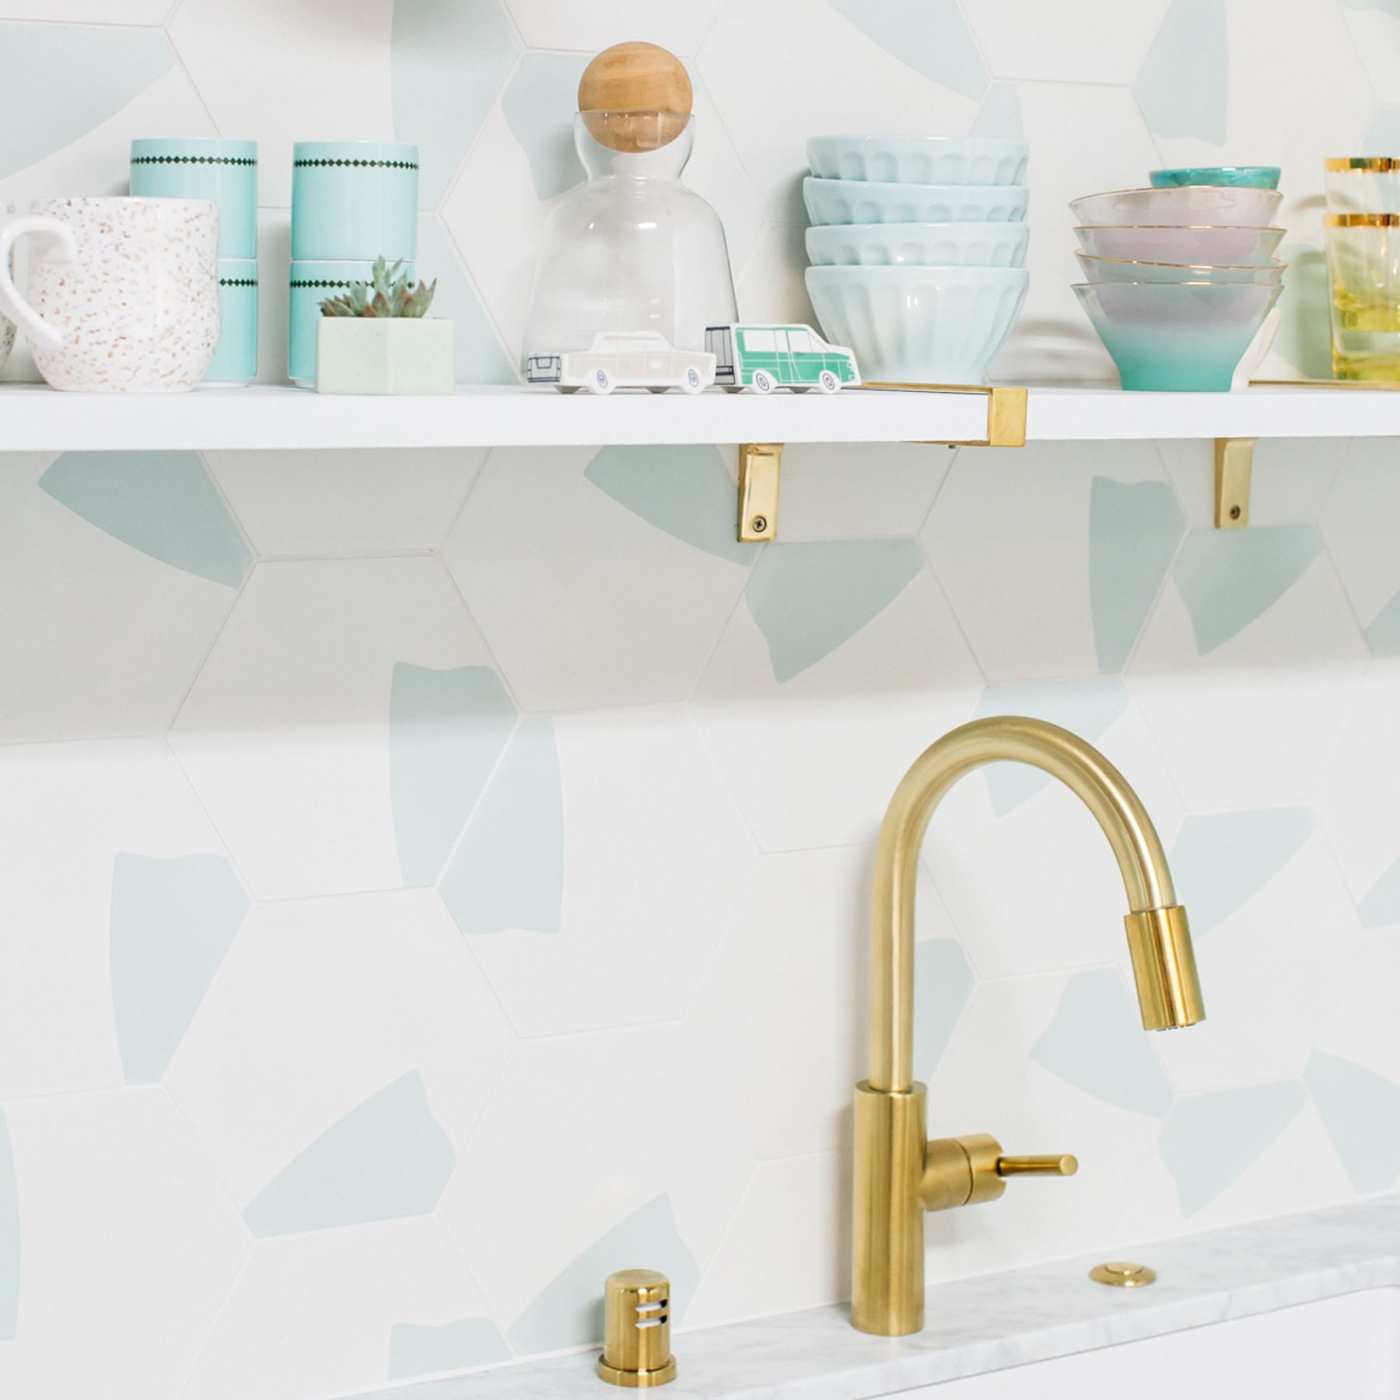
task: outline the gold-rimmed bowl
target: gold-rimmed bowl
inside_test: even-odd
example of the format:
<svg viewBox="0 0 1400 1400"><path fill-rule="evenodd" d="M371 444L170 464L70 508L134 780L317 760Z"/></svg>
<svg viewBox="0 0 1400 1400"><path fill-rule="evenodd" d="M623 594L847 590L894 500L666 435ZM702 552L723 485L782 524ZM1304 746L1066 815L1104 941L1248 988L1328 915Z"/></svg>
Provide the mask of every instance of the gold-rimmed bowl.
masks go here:
<svg viewBox="0 0 1400 1400"><path fill-rule="evenodd" d="M1087 283L1107 283L1130 282L1178 284L1192 282L1223 284L1249 284L1275 287L1280 285L1286 265L1279 261L1269 265L1244 265L1192 264L1160 261L1108 258L1082 253L1076 254Z"/></svg>
<svg viewBox="0 0 1400 1400"><path fill-rule="evenodd" d="M1190 185L1165 188L1140 188L1087 195L1070 202L1077 223L1084 225L1112 224L1201 225L1262 227L1272 224L1283 197L1277 190L1209 185Z"/></svg>
<svg viewBox="0 0 1400 1400"><path fill-rule="evenodd" d="M1074 232L1083 252L1100 257L1197 265L1270 265L1286 232L1280 227L1193 225L1122 224L1077 227Z"/></svg>

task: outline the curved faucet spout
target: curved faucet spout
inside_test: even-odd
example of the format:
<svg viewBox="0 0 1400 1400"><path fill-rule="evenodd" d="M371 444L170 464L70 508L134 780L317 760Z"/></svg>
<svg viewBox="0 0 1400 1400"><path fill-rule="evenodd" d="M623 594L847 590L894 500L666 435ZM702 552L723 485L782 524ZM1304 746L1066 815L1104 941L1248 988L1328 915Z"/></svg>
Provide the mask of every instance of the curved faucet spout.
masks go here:
<svg viewBox="0 0 1400 1400"><path fill-rule="evenodd" d="M1008 716L976 720L946 734L918 758L895 790L882 824L877 854L872 921L870 1088L901 1093L913 1085L914 912L919 852L929 820L948 789L966 773L993 761L1025 762L1059 779L1081 799L1097 819L1116 857L1128 899L1127 931L1144 1029L1184 1027L1203 1019L1204 1012L1184 910L1177 904L1172 879L1158 834L1140 799L1119 771L1096 749L1066 730L1037 719Z"/></svg>

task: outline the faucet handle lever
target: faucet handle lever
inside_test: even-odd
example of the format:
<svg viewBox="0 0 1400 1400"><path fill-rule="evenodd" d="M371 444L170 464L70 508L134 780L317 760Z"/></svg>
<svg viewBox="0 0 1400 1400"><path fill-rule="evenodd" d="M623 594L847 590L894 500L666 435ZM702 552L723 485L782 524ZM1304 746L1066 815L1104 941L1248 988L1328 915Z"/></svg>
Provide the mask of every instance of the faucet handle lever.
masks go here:
<svg viewBox="0 0 1400 1400"><path fill-rule="evenodd" d="M1078 1159L1070 1153L1057 1155L998 1156L995 1163L996 1175L1003 1179L1021 1175L1054 1176L1066 1177L1075 1175L1078 1170Z"/></svg>

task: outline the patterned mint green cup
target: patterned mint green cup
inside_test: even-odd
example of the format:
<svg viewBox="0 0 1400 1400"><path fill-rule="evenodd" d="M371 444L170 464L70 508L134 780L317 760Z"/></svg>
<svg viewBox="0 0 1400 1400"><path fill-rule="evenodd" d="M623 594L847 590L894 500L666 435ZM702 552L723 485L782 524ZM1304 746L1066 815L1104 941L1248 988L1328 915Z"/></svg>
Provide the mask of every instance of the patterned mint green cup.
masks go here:
<svg viewBox="0 0 1400 1400"><path fill-rule="evenodd" d="M214 358L205 376L205 384L236 386L246 385L256 379L258 356L258 311L259 307L258 264L256 260L219 259L218 264L220 335Z"/></svg>
<svg viewBox="0 0 1400 1400"><path fill-rule="evenodd" d="M142 139L131 142L130 193L134 196L191 198L212 200L219 210L219 259L255 259L257 254L257 145L255 141L203 139L184 140Z"/></svg>
<svg viewBox="0 0 1400 1400"><path fill-rule="evenodd" d="M371 282L374 259L359 260L324 260L292 261L290 274L289 303L288 377L303 388L315 388L317 340L322 301L340 294L357 283L367 285ZM416 276L414 265L406 261L403 269L411 278Z"/></svg>
<svg viewBox="0 0 1400 1400"><path fill-rule="evenodd" d="M293 261L384 259L412 261L416 256L418 177L418 147L413 144L360 142L299 142L294 146L291 237Z"/></svg>

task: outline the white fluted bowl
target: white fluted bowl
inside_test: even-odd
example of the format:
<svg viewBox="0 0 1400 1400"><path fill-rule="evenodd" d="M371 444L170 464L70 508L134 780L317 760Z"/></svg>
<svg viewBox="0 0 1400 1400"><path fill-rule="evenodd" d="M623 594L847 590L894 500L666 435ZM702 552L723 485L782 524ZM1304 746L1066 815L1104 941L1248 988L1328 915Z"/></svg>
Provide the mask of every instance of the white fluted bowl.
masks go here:
<svg viewBox="0 0 1400 1400"><path fill-rule="evenodd" d="M848 181L807 176L803 184L804 202L813 225L1007 221L1025 219L1028 202L1028 188L1023 185L949 185Z"/></svg>
<svg viewBox="0 0 1400 1400"><path fill-rule="evenodd" d="M879 135L839 135L808 138L807 153L813 175L844 180L936 184L1010 185L1024 183L1029 147L1023 142L998 138L906 137Z"/></svg>
<svg viewBox="0 0 1400 1400"><path fill-rule="evenodd" d="M1006 338L1024 301L1029 278L1025 269L966 267L854 267L822 266L807 269L807 289L828 340L853 348L864 380L976 385L985 381L987 365Z"/></svg>
<svg viewBox="0 0 1400 1400"><path fill-rule="evenodd" d="M1028 225L1021 221L916 224L905 223L813 226L806 231L806 249L812 265L886 266L890 265L1019 267L1024 264L1028 241Z"/></svg>

